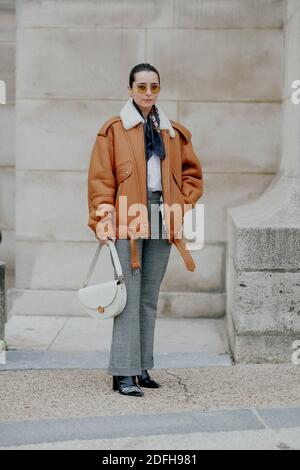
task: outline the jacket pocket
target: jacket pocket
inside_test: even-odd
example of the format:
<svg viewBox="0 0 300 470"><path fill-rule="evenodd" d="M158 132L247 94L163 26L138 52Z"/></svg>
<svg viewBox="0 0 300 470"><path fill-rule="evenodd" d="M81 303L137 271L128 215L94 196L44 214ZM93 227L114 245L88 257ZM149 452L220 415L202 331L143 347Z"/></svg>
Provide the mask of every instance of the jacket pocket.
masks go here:
<svg viewBox="0 0 300 470"><path fill-rule="evenodd" d="M129 161L122 163L116 167L115 171L116 177L116 181L118 185L125 179L131 175L133 167L133 163L132 161Z"/></svg>
<svg viewBox="0 0 300 470"><path fill-rule="evenodd" d="M179 175L172 167L172 171L173 177L176 183L180 190L181 192L182 184L182 179L181 175Z"/></svg>
<svg viewBox="0 0 300 470"><path fill-rule="evenodd" d="M172 176L175 184L173 186L174 190L173 191L173 198L172 203L178 203L181 205L182 209L182 213L184 216L185 210L185 198L182 192L182 178L173 168L172 170Z"/></svg>

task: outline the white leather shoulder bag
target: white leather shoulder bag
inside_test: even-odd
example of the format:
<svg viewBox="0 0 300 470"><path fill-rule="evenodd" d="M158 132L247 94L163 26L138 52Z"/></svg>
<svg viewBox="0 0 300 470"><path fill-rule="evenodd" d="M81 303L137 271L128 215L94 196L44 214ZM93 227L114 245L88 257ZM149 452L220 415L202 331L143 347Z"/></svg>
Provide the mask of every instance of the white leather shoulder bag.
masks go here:
<svg viewBox="0 0 300 470"><path fill-rule="evenodd" d="M127 300L127 291L123 276L122 269L116 248L113 242L108 238L108 245L110 249L113 261L117 274L117 279L102 283L87 286L95 267L97 259L103 246L99 241L95 254L93 258L87 274L86 279L78 291L78 298L85 310L90 316L105 319L119 315L125 307Z"/></svg>

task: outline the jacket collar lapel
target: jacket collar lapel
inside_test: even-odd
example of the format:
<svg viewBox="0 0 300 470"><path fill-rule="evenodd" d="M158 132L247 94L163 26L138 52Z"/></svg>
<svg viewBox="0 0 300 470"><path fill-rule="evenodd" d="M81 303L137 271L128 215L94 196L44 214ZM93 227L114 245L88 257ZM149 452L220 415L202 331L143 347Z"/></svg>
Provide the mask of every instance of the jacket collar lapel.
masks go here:
<svg viewBox="0 0 300 470"><path fill-rule="evenodd" d="M130 129L140 123L144 123L145 121L135 107L132 102L132 97L129 98L121 110L119 115L122 121L123 126L126 130ZM175 137L175 132L172 126L170 121L160 105L156 104L159 113L160 121L160 129L169 129L171 138Z"/></svg>

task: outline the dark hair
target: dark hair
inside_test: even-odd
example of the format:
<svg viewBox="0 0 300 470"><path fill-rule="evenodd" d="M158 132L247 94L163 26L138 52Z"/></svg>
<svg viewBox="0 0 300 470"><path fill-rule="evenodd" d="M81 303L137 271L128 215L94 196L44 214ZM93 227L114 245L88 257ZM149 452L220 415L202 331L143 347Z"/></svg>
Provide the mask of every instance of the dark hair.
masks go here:
<svg viewBox="0 0 300 470"><path fill-rule="evenodd" d="M142 63L135 65L130 72L129 77L129 85L131 89L132 87L132 85L135 79L135 74L142 71L150 71L154 72L158 75L159 83L160 85L160 76L158 71L155 67L148 63Z"/></svg>

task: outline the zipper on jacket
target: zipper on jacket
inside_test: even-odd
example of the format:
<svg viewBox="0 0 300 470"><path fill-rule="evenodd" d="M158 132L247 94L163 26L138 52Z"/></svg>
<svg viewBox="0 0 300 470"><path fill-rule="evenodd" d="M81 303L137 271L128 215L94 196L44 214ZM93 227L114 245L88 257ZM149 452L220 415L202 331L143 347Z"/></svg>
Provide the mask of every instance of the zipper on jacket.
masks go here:
<svg viewBox="0 0 300 470"><path fill-rule="evenodd" d="M143 148L145 160L146 174L146 201L148 197L148 168L145 150L145 140L144 129L142 125L143 135Z"/></svg>
<svg viewBox="0 0 300 470"><path fill-rule="evenodd" d="M166 234L167 232L167 228L165 220L164 205L163 207L164 201L164 188L162 174L162 160L160 160L161 177L162 193L162 194L159 201L159 210L161 213L162 221L165 228Z"/></svg>
<svg viewBox="0 0 300 470"><path fill-rule="evenodd" d="M141 128L143 137L142 142L143 140L143 150L145 165L146 183L146 198L145 196L147 211L148 209L148 168L146 156L145 149L145 138L144 129L144 125L142 124ZM150 235L151 237L150 225L149 228ZM149 220L149 213L148 215L148 222Z"/></svg>
<svg viewBox="0 0 300 470"><path fill-rule="evenodd" d="M167 198L165 197L166 195L166 187L164 187L163 180L163 178L161 178L162 190L161 203L160 208L163 222L167 236L167 241L169 238L169 232L166 221L165 214L164 206L162 206ZM167 152L169 156L169 148L168 148L164 150ZM168 145L169 140L167 138L167 147ZM167 129L166 132L169 138L168 132ZM161 176L162 174L162 168L161 169ZM165 176L169 177L169 175L167 175ZM162 166L162 162L161 165Z"/></svg>

